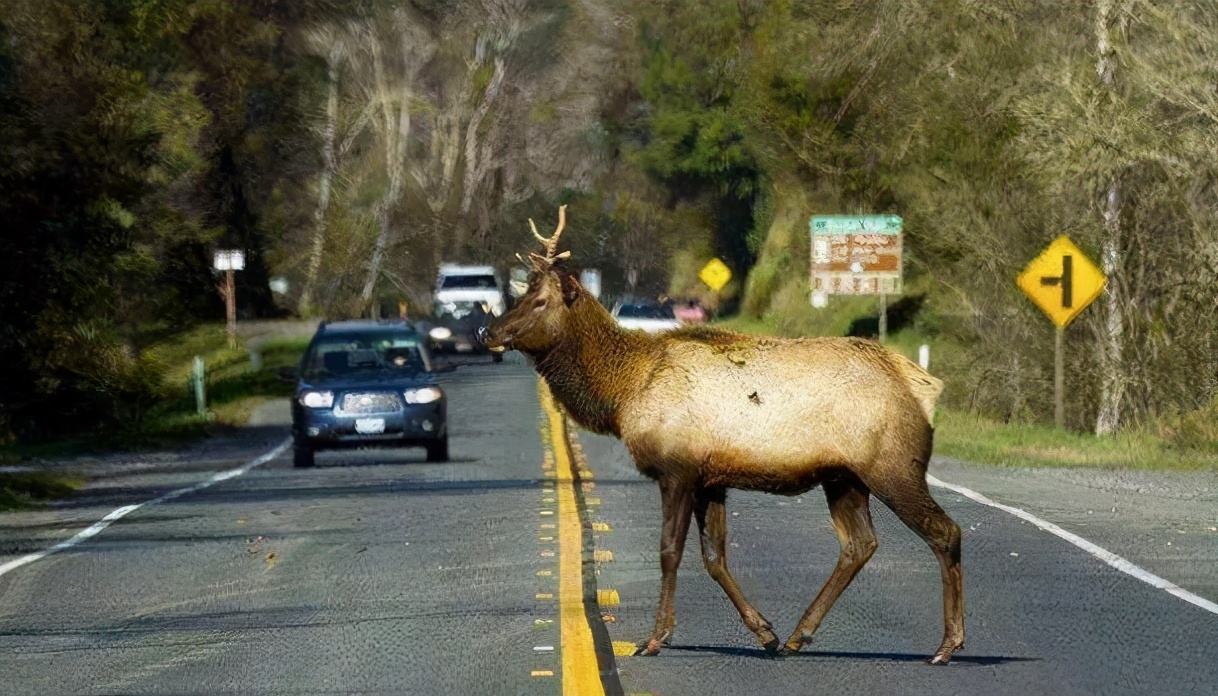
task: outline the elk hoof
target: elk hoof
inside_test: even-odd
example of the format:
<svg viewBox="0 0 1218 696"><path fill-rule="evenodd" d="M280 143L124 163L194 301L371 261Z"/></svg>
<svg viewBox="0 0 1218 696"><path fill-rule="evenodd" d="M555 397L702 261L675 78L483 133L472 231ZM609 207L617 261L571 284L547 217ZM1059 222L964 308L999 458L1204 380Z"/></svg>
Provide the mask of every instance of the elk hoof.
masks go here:
<svg viewBox="0 0 1218 696"><path fill-rule="evenodd" d="M944 665L949 664L953 653L963 648L963 643L952 646L943 646L926 662L931 665Z"/></svg>
<svg viewBox="0 0 1218 696"><path fill-rule="evenodd" d="M757 638L767 653L771 655L778 655L782 654L780 649L781 645L776 635L770 629L762 629L757 634Z"/></svg>
<svg viewBox="0 0 1218 696"><path fill-rule="evenodd" d="M670 629L655 633L647 639L636 644L636 650L634 654L638 656L653 656L659 654L663 647L670 645L673 631Z"/></svg>
<svg viewBox="0 0 1218 696"><path fill-rule="evenodd" d="M801 649L803 645L803 641L790 641L790 640L784 644L779 651L779 655L787 656L797 654Z"/></svg>
<svg viewBox="0 0 1218 696"><path fill-rule="evenodd" d="M635 654L637 656L654 656L659 654L663 646L662 641L652 638L637 644Z"/></svg>

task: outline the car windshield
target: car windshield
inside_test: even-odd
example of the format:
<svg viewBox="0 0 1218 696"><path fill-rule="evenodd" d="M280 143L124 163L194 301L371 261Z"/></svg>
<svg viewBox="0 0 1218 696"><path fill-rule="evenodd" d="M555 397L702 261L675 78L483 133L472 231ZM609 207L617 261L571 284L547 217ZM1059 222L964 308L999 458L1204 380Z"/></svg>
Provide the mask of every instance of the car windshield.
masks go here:
<svg viewBox="0 0 1218 696"><path fill-rule="evenodd" d="M315 340L305 358L302 376L306 379L360 375L377 375L390 376L425 372L428 368L417 337L411 334L383 332L379 333L359 333L324 335Z"/></svg>
<svg viewBox="0 0 1218 696"><path fill-rule="evenodd" d="M618 318L651 319L673 319L675 318L671 307L659 305L631 304L626 304L619 307L617 314Z"/></svg>
<svg viewBox="0 0 1218 696"><path fill-rule="evenodd" d="M493 275L449 275L444 277L441 283L441 289L497 289L497 284Z"/></svg>
<svg viewBox="0 0 1218 696"><path fill-rule="evenodd" d="M434 315L438 318L443 318L447 317L459 320L468 317L477 317L488 313L487 309L484 303L477 301L454 301L450 302L436 302L434 305Z"/></svg>

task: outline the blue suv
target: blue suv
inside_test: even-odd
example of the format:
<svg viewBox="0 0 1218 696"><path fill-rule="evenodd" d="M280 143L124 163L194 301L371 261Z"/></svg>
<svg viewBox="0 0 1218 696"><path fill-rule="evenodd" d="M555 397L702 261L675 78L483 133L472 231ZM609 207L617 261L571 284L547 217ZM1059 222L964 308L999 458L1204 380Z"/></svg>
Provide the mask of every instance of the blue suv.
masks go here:
<svg viewBox="0 0 1218 696"><path fill-rule="evenodd" d="M301 361L292 406L295 467L311 467L316 450L376 446L403 447L423 446L429 462L449 459L445 392L435 383L433 366L425 345L427 339L406 322L344 321L321 323Z"/></svg>

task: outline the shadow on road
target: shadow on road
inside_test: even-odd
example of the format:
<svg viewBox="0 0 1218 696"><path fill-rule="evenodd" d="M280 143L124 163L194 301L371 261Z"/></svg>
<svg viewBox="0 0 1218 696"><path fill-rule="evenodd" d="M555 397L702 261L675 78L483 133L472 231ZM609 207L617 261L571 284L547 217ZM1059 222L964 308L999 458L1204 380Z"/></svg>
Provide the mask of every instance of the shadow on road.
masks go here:
<svg viewBox="0 0 1218 696"><path fill-rule="evenodd" d="M835 660L925 663L929 657L929 653L925 654L883 652L829 651L808 651L777 657L760 648L747 648L724 646L672 645L666 651L679 652L708 653L765 659L789 660L808 659L828 659ZM987 666L1009 663L1036 662L1042 659L1033 657L956 655L952 659L953 664L960 663Z"/></svg>

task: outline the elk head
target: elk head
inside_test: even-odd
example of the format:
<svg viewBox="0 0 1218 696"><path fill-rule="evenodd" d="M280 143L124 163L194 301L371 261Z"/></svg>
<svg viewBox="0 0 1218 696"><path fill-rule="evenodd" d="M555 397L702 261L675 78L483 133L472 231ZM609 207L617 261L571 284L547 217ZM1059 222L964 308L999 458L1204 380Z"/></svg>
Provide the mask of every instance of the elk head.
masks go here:
<svg viewBox="0 0 1218 696"><path fill-rule="evenodd" d="M570 257L570 251L557 252L557 245L565 226L565 205L560 207L557 227L550 237L542 237L531 218L529 222L532 233L543 246L543 254L529 253L527 261L517 254L517 258L531 266L527 291L518 299L511 310L493 322L482 336L484 342L492 350L500 351L514 349L533 355L544 354L559 341L564 333L571 306L581 291L578 281L558 263Z"/></svg>

